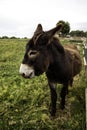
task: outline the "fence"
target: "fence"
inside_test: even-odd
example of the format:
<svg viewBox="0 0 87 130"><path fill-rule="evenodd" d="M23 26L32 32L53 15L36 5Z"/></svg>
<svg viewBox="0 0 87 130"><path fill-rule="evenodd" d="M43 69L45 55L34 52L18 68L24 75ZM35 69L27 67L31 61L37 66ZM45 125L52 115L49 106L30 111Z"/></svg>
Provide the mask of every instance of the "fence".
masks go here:
<svg viewBox="0 0 87 130"><path fill-rule="evenodd" d="M84 55L84 60L85 72L87 76L87 43L85 43L87 42L83 43L84 47L83 53ZM87 130L87 87L85 90L85 94L86 106L86 130Z"/></svg>
<svg viewBox="0 0 87 130"><path fill-rule="evenodd" d="M85 71L87 75L87 43L82 44L84 45L84 50L83 51L84 57L84 61Z"/></svg>

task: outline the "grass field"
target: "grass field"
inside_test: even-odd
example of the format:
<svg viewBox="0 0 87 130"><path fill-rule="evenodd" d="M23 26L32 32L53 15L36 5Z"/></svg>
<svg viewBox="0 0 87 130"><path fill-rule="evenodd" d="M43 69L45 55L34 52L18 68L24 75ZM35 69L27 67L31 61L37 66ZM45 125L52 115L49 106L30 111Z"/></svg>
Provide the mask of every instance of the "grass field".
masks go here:
<svg viewBox="0 0 87 130"><path fill-rule="evenodd" d="M51 117L49 112L50 106L50 92L45 74L42 75L38 77L36 77L32 79L23 79L19 74L19 68L24 55L25 48L26 42L27 44L27 39L0 39L0 130L85 130L85 90L87 83L87 78L84 74L84 66L80 75L75 78L73 87L69 88L69 95L67 96L66 103L66 108L62 111L59 106L60 100L60 95L61 85L57 85L58 100L57 101L57 112L55 118ZM65 42L64 40L63 43Z"/></svg>

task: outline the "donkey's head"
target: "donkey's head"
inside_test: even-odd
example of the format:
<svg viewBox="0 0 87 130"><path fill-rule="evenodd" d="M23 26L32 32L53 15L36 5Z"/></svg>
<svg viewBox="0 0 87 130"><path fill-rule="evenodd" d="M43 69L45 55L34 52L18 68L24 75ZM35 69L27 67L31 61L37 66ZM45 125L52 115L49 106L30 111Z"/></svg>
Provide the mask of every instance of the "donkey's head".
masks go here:
<svg viewBox="0 0 87 130"><path fill-rule="evenodd" d="M20 67L20 70L19 71L22 76L23 74L23 77L27 78L31 78L35 76L36 74L37 76L43 73L44 72L46 72L49 66L50 62L50 56L48 52L48 48L50 47L48 47L52 38L56 32L60 30L62 28L62 24L60 24L56 27L51 30L44 32L41 24L38 25L33 37L29 41L26 46L26 51L24 57L24 58Z"/></svg>

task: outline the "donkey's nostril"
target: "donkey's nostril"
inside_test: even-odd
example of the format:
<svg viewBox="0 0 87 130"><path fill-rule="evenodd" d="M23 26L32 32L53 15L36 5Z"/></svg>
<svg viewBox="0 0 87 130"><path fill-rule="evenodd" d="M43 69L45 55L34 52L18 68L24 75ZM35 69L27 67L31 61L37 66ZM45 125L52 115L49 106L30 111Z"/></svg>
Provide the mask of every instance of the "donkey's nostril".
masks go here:
<svg viewBox="0 0 87 130"><path fill-rule="evenodd" d="M20 74L25 78L31 78L35 75L34 74L32 71L29 75L27 75L24 73Z"/></svg>
<svg viewBox="0 0 87 130"><path fill-rule="evenodd" d="M25 75L26 74L22 73L22 76L25 77Z"/></svg>

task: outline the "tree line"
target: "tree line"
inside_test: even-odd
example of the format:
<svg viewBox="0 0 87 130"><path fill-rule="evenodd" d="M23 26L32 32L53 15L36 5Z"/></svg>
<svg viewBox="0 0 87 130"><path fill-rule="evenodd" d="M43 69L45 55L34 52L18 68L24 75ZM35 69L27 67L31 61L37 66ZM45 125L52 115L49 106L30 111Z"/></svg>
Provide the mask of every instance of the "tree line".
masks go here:
<svg viewBox="0 0 87 130"><path fill-rule="evenodd" d="M71 31L70 34L72 36L85 37L87 37L87 30L86 32L78 30L74 31Z"/></svg>
<svg viewBox="0 0 87 130"><path fill-rule="evenodd" d="M2 36L1 38L0 36L0 39L21 39L19 38L14 36L10 37L6 36ZM29 39L26 37L22 38L25 39Z"/></svg>

